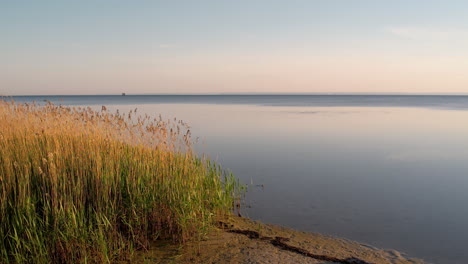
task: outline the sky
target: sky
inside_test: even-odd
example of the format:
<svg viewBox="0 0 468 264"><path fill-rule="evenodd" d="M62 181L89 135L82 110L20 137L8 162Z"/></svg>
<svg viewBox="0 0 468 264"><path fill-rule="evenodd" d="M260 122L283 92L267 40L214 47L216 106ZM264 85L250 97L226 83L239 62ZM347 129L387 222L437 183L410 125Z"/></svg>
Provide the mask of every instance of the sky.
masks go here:
<svg viewBox="0 0 468 264"><path fill-rule="evenodd" d="M94 94L200 94L239 93L468 93L468 1L378 0L287 0L210 1L204 0L139 1L103 0L99 1L1 0L0 5L0 95Z"/></svg>

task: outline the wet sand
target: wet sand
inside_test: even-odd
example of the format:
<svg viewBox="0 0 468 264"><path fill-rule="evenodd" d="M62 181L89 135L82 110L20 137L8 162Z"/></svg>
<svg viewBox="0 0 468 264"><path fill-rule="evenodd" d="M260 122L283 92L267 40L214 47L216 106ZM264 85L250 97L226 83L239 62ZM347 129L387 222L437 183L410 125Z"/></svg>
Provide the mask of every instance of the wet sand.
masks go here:
<svg viewBox="0 0 468 264"><path fill-rule="evenodd" d="M149 252L141 253L135 257L135 263L233 263L256 263L260 264L267 263L312 263L316 264L335 263L357 263L400 264L418 264L427 263L421 260L410 258L397 251L380 249L353 241L319 234L298 231L274 225L262 223L239 217L232 217L221 222L217 228L211 232L200 242L192 242L182 247L163 243L154 247ZM274 243L278 239L282 244Z"/></svg>

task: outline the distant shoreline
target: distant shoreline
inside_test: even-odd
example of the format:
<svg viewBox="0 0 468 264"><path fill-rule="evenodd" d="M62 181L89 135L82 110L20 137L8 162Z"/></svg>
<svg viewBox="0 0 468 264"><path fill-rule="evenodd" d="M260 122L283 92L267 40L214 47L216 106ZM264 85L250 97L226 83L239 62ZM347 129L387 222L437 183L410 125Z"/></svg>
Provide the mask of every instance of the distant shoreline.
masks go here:
<svg viewBox="0 0 468 264"><path fill-rule="evenodd" d="M281 107L406 107L446 109L457 110L468 110L468 95L424 95L410 94L401 95L354 94L249 94L233 94L227 95L215 94L205 95L201 94L193 95L174 94L146 95L124 95L52 95L18 96L4 97L6 100L10 99L20 103L41 102L45 100L50 101L55 104L64 105L133 105L156 104L209 104L232 105L247 105Z"/></svg>
<svg viewBox="0 0 468 264"><path fill-rule="evenodd" d="M137 93L133 94L125 93L125 96L468 96L468 93L210 93L190 94L180 93L182 94L162 93ZM52 97L71 96L122 96L122 93L118 94L114 94L51 94L11 95L0 95L0 97L37 97L48 96Z"/></svg>

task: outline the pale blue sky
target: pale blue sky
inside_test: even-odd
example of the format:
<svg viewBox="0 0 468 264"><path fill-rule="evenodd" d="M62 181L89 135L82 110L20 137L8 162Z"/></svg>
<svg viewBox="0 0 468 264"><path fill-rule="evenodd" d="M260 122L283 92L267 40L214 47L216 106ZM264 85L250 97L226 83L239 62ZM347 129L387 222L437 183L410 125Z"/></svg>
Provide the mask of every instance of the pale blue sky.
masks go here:
<svg viewBox="0 0 468 264"><path fill-rule="evenodd" d="M468 1L378 1L325 0L321 1L162 1L4 1L0 2L0 94L82 94L145 93L310 93L344 92L463 93L468 91Z"/></svg>

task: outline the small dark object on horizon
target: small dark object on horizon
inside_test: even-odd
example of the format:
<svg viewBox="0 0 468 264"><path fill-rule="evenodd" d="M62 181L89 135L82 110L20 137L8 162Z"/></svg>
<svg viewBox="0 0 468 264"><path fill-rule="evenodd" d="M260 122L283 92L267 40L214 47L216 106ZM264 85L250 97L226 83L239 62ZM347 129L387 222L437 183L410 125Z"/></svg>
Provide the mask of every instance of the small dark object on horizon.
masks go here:
<svg viewBox="0 0 468 264"><path fill-rule="evenodd" d="M126 94L124 93L122 93L122 96L126 96Z"/></svg>

